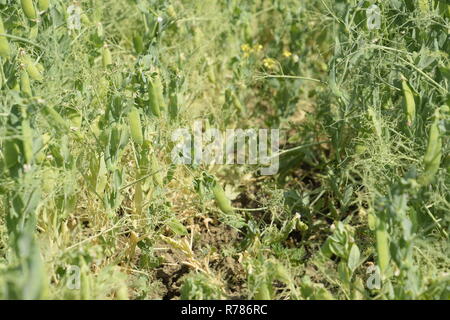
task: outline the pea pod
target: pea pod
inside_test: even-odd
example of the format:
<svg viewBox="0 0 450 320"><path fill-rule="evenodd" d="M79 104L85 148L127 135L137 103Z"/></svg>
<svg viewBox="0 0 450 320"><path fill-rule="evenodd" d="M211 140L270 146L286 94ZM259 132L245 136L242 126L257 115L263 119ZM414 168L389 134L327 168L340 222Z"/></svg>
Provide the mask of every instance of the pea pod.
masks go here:
<svg viewBox="0 0 450 320"><path fill-rule="evenodd" d="M105 68L112 64L112 55L110 50L108 46L106 45L104 45L102 49L102 59L103 67L105 67Z"/></svg>
<svg viewBox="0 0 450 320"><path fill-rule="evenodd" d="M141 122L139 112L134 106L128 116L129 123L130 129L131 137L136 144L138 145L142 145L143 143L143 138Z"/></svg>
<svg viewBox="0 0 450 320"><path fill-rule="evenodd" d="M0 57L7 58L11 55L11 52L9 44L7 38L4 36L0 36ZM6 34L2 20L0 16L0 34Z"/></svg>
<svg viewBox="0 0 450 320"><path fill-rule="evenodd" d="M19 158L20 150L18 145L15 140L9 139L3 141L3 150L4 160L6 167L6 168L10 169L16 166L19 162Z"/></svg>
<svg viewBox="0 0 450 320"><path fill-rule="evenodd" d="M45 113L47 114L50 119L49 123L53 126L57 128L60 133L64 133L70 130L70 126L69 125L66 121L53 107L49 106L45 106L44 109Z"/></svg>
<svg viewBox="0 0 450 320"><path fill-rule="evenodd" d="M32 0L21 0L21 5L24 13L27 18L31 20L35 20L37 18L37 14Z"/></svg>
<svg viewBox="0 0 450 320"><path fill-rule="evenodd" d="M25 163L30 164L32 163L33 157L33 147L32 130L28 119L23 119L22 122L22 144L25 162Z"/></svg>
<svg viewBox="0 0 450 320"><path fill-rule="evenodd" d="M159 95L158 90L159 90L157 85L154 80L150 78L149 81L149 86L148 90L149 98L149 102L152 113L157 117L161 117L161 108Z"/></svg>
<svg viewBox="0 0 450 320"><path fill-rule="evenodd" d="M170 117L172 120L177 118L178 112L178 96L176 92L172 92L174 93L170 94L169 101L169 113Z"/></svg>
<svg viewBox="0 0 450 320"><path fill-rule="evenodd" d="M38 7L40 12L43 12L48 10L50 4L50 0L38 0Z"/></svg>
<svg viewBox="0 0 450 320"><path fill-rule="evenodd" d="M210 82L214 84L216 83L216 77L215 73L214 68L212 65L208 65L207 68L207 76Z"/></svg>
<svg viewBox="0 0 450 320"><path fill-rule="evenodd" d="M407 123L409 126L413 125L415 120L416 114L416 106L414 98L414 94L412 89L406 80L403 80L402 83L403 92L405 100L405 110L407 119Z"/></svg>
<svg viewBox="0 0 450 320"><path fill-rule="evenodd" d="M161 79L159 75L156 75L154 83L156 91L156 96L158 100L160 108L163 109L165 108L165 104L164 95L163 91L164 91L163 85Z"/></svg>
<svg viewBox="0 0 450 320"><path fill-rule="evenodd" d="M378 258L378 262L381 272L384 273L387 269L389 265L390 258L389 247L389 237L388 232L387 232L385 223L381 221L379 221L376 230L376 241Z"/></svg>
<svg viewBox="0 0 450 320"><path fill-rule="evenodd" d="M30 97L31 95L32 97L32 92L30 83L30 79L27 71L26 70L22 70L20 76L20 89L23 94Z"/></svg>
<svg viewBox="0 0 450 320"><path fill-rule="evenodd" d="M430 128L429 135L428 144L426 152L423 161L425 169L423 175L419 178L419 182L423 185L427 185L431 183L434 177L438 171L441 163L442 155L442 139L440 135L438 124L439 124L439 117L436 113L435 119L433 123Z"/></svg>
<svg viewBox="0 0 450 320"><path fill-rule="evenodd" d="M135 51L138 54L142 53L144 50L143 40L141 36L139 34L135 34L133 37L133 43Z"/></svg>
<svg viewBox="0 0 450 320"><path fill-rule="evenodd" d="M212 189L213 193L216 203L221 211L226 214L230 214L234 211L232 206L231 205L231 201L227 198L223 189L220 184L216 183Z"/></svg>
<svg viewBox="0 0 450 320"><path fill-rule="evenodd" d="M238 97L237 96L233 91L232 94L232 99L234 107L238 110L239 113L243 113L244 111L243 107Z"/></svg>
<svg viewBox="0 0 450 320"><path fill-rule="evenodd" d="M24 65L26 70L29 75L30 78L36 81L43 82L44 78L40 70L40 68L44 68L41 64L34 62L28 55L27 56L23 50L22 53L21 61Z"/></svg>

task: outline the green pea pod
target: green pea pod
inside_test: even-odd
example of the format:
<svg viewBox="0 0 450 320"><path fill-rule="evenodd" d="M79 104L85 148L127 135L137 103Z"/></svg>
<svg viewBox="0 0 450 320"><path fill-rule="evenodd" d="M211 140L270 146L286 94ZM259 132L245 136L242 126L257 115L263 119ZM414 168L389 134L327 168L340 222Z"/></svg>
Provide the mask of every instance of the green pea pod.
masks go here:
<svg viewBox="0 0 450 320"><path fill-rule="evenodd" d="M10 169L14 167L19 163L19 159L20 151L19 147L15 140L8 139L3 141L3 150L4 160L6 167L6 168Z"/></svg>
<svg viewBox="0 0 450 320"><path fill-rule="evenodd" d="M238 110L239 113L243 113L244 111L244 109L239 99L235 93L233 92L230 94L232 95L232 99L234 107Z"/></svg>
<svg viewBox="0 0 450 320"><path fill-rule="evenodd" d="M27 55L23 54L21 61L25 66L25 68L30 78L36 81L42 82L44 79L40 69L43 68L42 64L36 63Z"/></svg>
<svg viewBox="0 0 450 320"><path fill-rule="evenodd" d="M387 269L389 265L390 258L389 247L389 237L388 232L387 232L385 223L379 220L378 225L376 231L376 239L378 259L378 263L381 271L383 274Z"/></svg>
<svg viewBox="0 0 450 320"><path fill-rule="evenodd" d="M177 118L178 112L178 97L175 91L170 95L169 102L169 114L171 119L173 120Z"/></svg>
<svg viewBox="0 0 450 320"><path fill-rule="evenodd" d="M152 112L156 117L160 117L161 115L161 108L159 95L158 91L158 87L155 83L153 79L149 79L149 91L148 89L150 107Z"/></svg>
<svg viewBox="0 0 450 320"><path fill-rule="evenodd" d="M143 143L143 138L141 122L139 112L134 106L128 116L129 123L131 136L132 140L138 145L142 145Z"/></svg>
<svg viewBox="0 0 450 320"><path fill-rule="evenodd" d="M27 18L31 20L35 20L37 18L37 14L33 4L33 1L31 0L21 0L21 5L24 13Z"/></svg>
<svg viewBox="0 0 450 320"><path fill-rule="evenodd" d="M102 59L103 67L105 67L105 68L112 64L112 55L110 50L108 46L106 44L102 49Z"/></svg>
<svg viewBox="0 0 450 320"><path fill-rule="evenodd" d="M26 70L22 70L20 76L20 89L23 94L30 97L32 96L32 92L30 83L30 79L27 71Z"/></svg>
<svg viewBox="0 0 450 320"><path fill-rule="evenodd" d="M38 3L38 7L40 12L44 12L48 10L50 4L50 0L39 0Z"/></svg>
<svg viewBox="0 0 450 320"><path fill-rule="evenodd" d="M222 212L226 214L230 214L234 211L230 201L226 196L224 191L220 184L216 183L212 189L213 193L216 203Z"/></svg>
<svg viewBox="0 0 450 320"><path fill-rule="evenodd" d="M133 43L135 51L138 54L142 53L144 50L144 46L142 37L138 34L135 34L133 37Z"/></svg>
<svg viewBox="0 0 450 320"><path fill-rule="evenodd" d="M31 127L28 119L24 119L23 121L22 119L22 142L23 150L25 161L25 163L30 164L32 163L33 157L33 140L32 136L33 136Z"/></svg>
<svg viewBox="0 0 450 320"><path fill-rule="evenodd" d="M159 105L161 109L165 109L164 90L163 85L161 79L159 75L156 75L154 83L156 91L156 96L158 100Z"/></svg>
<svg viewBox="0 0 450 320"><path fill-rule="evenodd" d="M419 179L419 183L423 185L427 185L431 183L439 169L441 163L442 155L442 139L440 135L438 124L439 124L439 118L437 114L433 123L430 128L429 135L428 144L426 152L423 161L425 169L423 174Z"/></svg>
<svg viewBox="0 0 450 320"><path fill-rule="evenodd" d="M186 228L180 221L176 219L173 219L169 221L168 220L167 224L170 229L176 234L181 236L185 236L189 234L189 233Z"/></svg>
<svg viewBox="0 0 450 320"><path fill-rule="evenodd" d="M0 56L4 58L8 58L11 54L11 52L8 40L7 39L5 36L0 36ZM6 34L6 32L4 28L3 22L0 16L0 34Z"/></svg>
<svg viewBox="0 0 450 320"><path fill-rule="evenodd" d="M41 73L35 64L28 64L26 67L26 69L29 75L33 80L37 81L42 82L44 79Z"/></svg>
<svg viewBox="0 0 450 320"><path fill-rule="evenodd" d="M57 128L59 133L65 133L70 130L70 126L69 125L66 121L53 107L49 106L45 106L44 109L45 113L47 114L50 121L49 122L51 125Z"/></svg>
<svg viewBox="0 0 450 320"><path fill-rule="evenodd" d="M414 93L412 89L406 80L402 80L402 85L405 101L405 110L407 119L407 123L409 126L413 125L415 120L416 114L416 106L414 98Z"/></svg>
<svg viewBox="0 0 450 320"><path fill-rule="evenodd" d="M214 84L216 83L216 77L215 73L214 68L212 65L208 65L207 68L207 76L210 82Z"/></svg>

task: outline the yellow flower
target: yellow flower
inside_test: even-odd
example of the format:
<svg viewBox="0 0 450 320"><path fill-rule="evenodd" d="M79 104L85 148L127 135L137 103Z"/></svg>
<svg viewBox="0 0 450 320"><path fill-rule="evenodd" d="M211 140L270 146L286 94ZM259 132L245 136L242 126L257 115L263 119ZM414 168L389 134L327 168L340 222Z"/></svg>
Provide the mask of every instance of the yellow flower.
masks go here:
<svg viewBox="0 0 450 320"><path fill-rule="evenodd" d="M287 58L288 58L293 55L292 54L290 51L286 50L283 51L283 56Z"/></svg>
<svg viewBox="0 0 450 320"><path fill-rule="evenodd" d="M243 56L247 58L247 56L248 58L251 52L252 52L252 48L247 44L243 44L241 45L241 49L243 52Z"/></svg>
<svg viewBox="0 0 450 320"><path fill-rule="evenodd" d="M249 52L251 51L251 47L247 44L242 44L241 46L241 50L244 52Z"/></svg>
<svg viewBox="0 0 450 320"><path fill-rule="evenodd" d="M254 46L253 49L255 52L261 52L263 48L264 47L260 44L258 44Z"/></svg>
<svg viewBox="0 0 450 320"><path fill-rule="evenodd" d="M277 61L271 58L265 58L263 61L263 65L268 69L274 70L277 66Z"/></svg>

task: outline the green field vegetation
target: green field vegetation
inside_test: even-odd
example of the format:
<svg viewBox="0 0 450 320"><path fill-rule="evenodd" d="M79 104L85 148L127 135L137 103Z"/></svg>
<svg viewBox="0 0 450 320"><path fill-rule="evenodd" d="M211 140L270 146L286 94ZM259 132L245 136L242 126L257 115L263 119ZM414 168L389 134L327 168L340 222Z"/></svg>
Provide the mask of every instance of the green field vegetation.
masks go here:
<svg viewBox="0 0 450 320"><path fill-rule="evenodd" d="M450 263L448 235L450 231L450 61L450 7L446 1L272 0L213 0L209 1L153 0L0 0L0 299L450 299ZM171 161L172 133L178 128L189 128L196 119L213 128L278 128L283 131L279 174L261 177L256 165L176 165ZM376 2L380 16L367 9Z"/></svg>

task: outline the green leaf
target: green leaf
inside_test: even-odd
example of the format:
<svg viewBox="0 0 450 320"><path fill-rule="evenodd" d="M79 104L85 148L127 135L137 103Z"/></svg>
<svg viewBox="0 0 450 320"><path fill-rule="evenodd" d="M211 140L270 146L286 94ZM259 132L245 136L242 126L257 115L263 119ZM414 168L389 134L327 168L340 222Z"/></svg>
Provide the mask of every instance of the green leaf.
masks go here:
<svg viewBox="0 0 450 320"><path fill-rule="evenodd" d="M187 235L188 233L187 229L185 227L181 222L176 219L173 219L168 222L167 223L168 227L176 234L182 236Z"/></svg>
<svg viewBox="0 0 450 320"><path fill-rule="evenodd" d="M349 268L352 272L359 266L360 260L360 251L357 245L355 244L353 244L351 249L350 252L348 260L348 264L347 264Z"/></svg>

